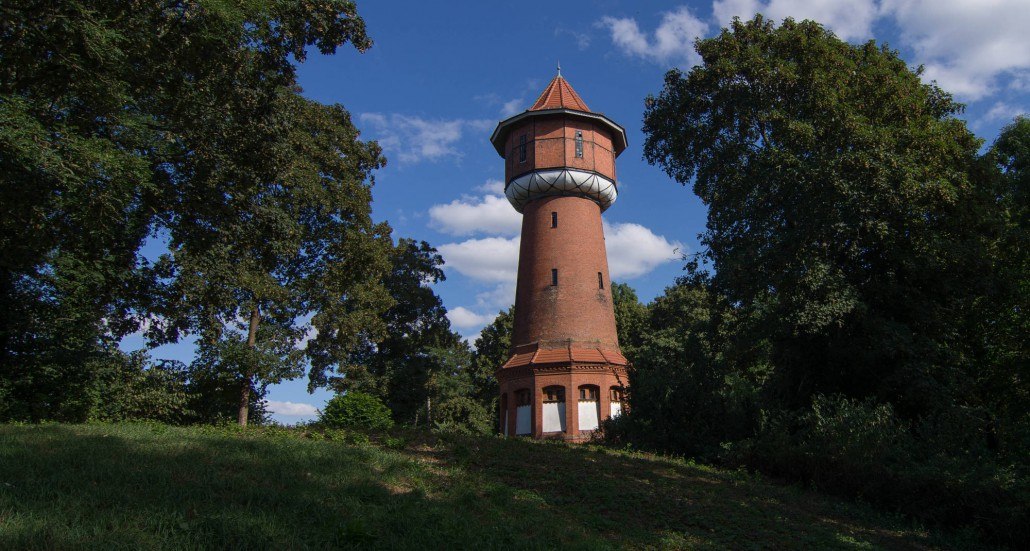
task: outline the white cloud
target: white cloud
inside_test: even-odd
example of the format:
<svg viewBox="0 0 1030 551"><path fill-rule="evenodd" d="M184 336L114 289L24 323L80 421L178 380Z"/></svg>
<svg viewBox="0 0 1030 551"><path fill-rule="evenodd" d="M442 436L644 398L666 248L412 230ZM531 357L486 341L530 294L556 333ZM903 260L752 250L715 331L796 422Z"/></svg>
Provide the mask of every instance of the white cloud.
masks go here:
<svg viewBox="0 0 1030 551"><path fill-rule="evenodd" d="M633 223L616 223L610 224L606 222L604 228L610 275L612 279L631 279L648 273L662 264L679 259L685 248L683 244L655 234L649 229L641 225Z"/></svg>
<svg viewBox="0 0 1030 551"><path fill-rule="evenodd" d="M523 97L519 97L503 103L501 111L501 116L507 118L512 116L525 110L525 101Z"/></svg>
<svg viewBox="0 0 1030 551"><path fill-rule="evenodd" d="M648 273L664 263L678 260L686 250L683 244L653 233L650 229L635 223L610 223L604 223L605 241L611 277L615 279L631 279ZM442 245L438 248L445 261L445 266L474 279L486 282L511 284L515 281L518 261L519 238L492 237ZM499 300L508 288L498 288L477 297L477 302L502 306L511 303Z"/></svg>
<svg viewBox="0 0 1030 551"><path fill-rule="evenodd" d="M663 13L661 21L651 37L641 31L636 20L632 18L603 17L599 24L609 29L612 40L624 53L657 63L690 66L696 65L700 60L693 47L694 40L705 35L708 30L708 24L692 15L687 6L681 6L675 10Z"/></svg>
<svg viewBox="0 0 1030 551"><path fill-rule="evenodd" d="M371 127L371 131L388 155L395 155L401 162L413 163L425 160L434 161L448 157L461 159L462 153L456 145L466 131L484 132L493 126L493 121L485 120L455 119L428 119L400 114L362 113L359 118L362 123Z"/></svg>
<svg viewBox="0 0 1030 551"><path fill-rule="evenodd" d="M820 23L830 29L841 39L852 41L866 40L872 36L872 25L877 17L879 9L876 0L851 0L847 1L833 0L716 0L713 4L713 17L720 26L728 26L733 17L737 16L744 20L750 20L757 12L778 23L789 16L798 21L810 19Z"/></svg>
<svg viewBox="0 0 1030 551"><path fill-rule="evenodd" d="M281 401L267 400L265 403L268 410L272 413L279 415L291 417L312 417L317 416L318 412L314 405L309 404L285 401Z"/></svg>
<svg viewBox="0 0 1030 551"><path fill-rule="evenodd" d="M1010 121L1014 119L1018 116L1026 114L1030 111L1019 106L997 101L987 112L984 116L985 121Z"/></svg>
<svg viewBox="0 0 1030 551"><path fill-rule="evenodd" d="M462 236L477 233L492 235L518 235L521 228L522 216L515 210L504 196L491 194L477 198L469 197L457 199L449 203L430 207L429 214L432 226L445 233Z"/></svg>
<svg viewBox="0 0 1030 551"><path fill-rule="evenodd" d="M514 303L515 291L515 281L508 281L497 284L492 290L481 292L476 295L476 305L481 308L506 309Z"/></svg>
<svg viewBox="0 0 1030 551"><path fill-rule="evenodd" d="M488 179L485 183L475 188L475 190L486 194L504 196L504 182L496 179Z"/></svg>
<svg viewBox="0 0 1030 551"><path fill-rule="evenodd" d="M988 96L997 89L1003 76L1021 78L1030 67L1030 8L1026 0L952 0L945 2L929 0L883 0L883 14L894 18L900 30L901 42L913 48L916 54L916 62L926 66L925 81L936 80L942 88L966 100L974 101Z"/></svg>
<svg viewBox="0 0 1030 551"><path fill-rule="evenodd" d="M519 244L520 238L489 237L480 239L471 239L458 243L450 243L439 246L438 250L445 260L444 269L452 269L464 275L477 280L494 283L512 281L516 279Z"/></svg>
<svg viewBox="0 0 1030 551"><path fill-rule="evenodd" d="M494 320L497 314L478 314L464 307L459 306L447 312L447 317L454 326L460 328L476 328L484 326Z"/></svg>

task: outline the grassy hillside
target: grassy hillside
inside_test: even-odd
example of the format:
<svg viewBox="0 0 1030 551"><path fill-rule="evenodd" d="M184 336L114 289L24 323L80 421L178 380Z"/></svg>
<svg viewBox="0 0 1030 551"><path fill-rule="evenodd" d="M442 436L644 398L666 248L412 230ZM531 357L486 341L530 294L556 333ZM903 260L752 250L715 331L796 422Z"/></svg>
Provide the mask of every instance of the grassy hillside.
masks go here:
<svg viewBox="0 0 1030 551"><path fill-rule="evenodd" d="M225 548L318 548L351 546L374 548L676 548L721 549L809 548L832 549L925 549L962 547L958 542L912 528L899 520L813 493L670 459L578 446L496 438L392 439L384 443L362 442L363 435L336 433L333 440L315 440L295 431L262 429L178 428L147 424L0 426L0 549Z"/></svg>

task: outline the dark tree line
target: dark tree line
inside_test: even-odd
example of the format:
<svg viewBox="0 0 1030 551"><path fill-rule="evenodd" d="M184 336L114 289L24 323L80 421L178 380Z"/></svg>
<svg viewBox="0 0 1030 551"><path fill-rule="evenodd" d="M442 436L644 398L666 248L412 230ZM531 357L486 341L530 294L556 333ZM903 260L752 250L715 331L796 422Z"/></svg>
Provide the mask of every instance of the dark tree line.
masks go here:
<svg viewBox="0 0 1030 551"><path fill-rule="evenodd" d="M1025 541L1030 499L1026 455L1030 447L1030 387L1027 380L1027 164L1030 160L1030 119L1019 118L981 155L981 143L956 116L963 108L934 84L926 84L887 46L846 44L814 22L785 20L779 27L758 16L695 44L704 62L688 72L670 71L660 94L647 100L644 122L646 158L695 192L709 208L701 251L688 263L686 275L650 305L627 350L633 362L630 415L609 427L609 438L768 472L878 502L936 523L975 525L999 542Z"/></svg>

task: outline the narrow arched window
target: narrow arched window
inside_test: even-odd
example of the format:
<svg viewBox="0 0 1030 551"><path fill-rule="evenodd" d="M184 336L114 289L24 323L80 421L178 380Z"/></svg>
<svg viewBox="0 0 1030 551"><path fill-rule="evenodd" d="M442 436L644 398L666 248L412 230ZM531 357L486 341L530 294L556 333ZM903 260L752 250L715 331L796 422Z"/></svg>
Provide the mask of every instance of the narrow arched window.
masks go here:
<svg viewBox="0 0 1030 551"><path fill-rule="evenodd" d="M558 222L558 213L556 212L552 212L551 215L551 228L557 228Z"/></svg>
<svg viewBox="0 0 1030 551"><path fill-rule="evenodd" d="M577 130L575 134L575 158L583 158L584 155L583 150L583 136L582 131Z"/></svg>
<svg viewBox="0 0 1030 551"><path fill-rule="evenodd" d="M520 135L519 142L519 162L522 163L526 162L527 156L527 142L526 135Z"/></svg>
<svg viewBox="0 0 1030 551"><path fill-rule="evenodd" d="M598 272L597 274L598 280L598 288L600 289L604 289L603 276L602 272Z"/></svg>

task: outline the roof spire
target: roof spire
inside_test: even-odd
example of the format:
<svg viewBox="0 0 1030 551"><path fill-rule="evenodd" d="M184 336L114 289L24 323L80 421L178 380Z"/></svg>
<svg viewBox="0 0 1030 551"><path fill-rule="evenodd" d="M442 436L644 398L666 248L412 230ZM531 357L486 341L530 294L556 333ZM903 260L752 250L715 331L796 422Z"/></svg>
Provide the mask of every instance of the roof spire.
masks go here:
<svg viewBox="0 0 1030 551"><path fill-rule="evenodd" d="M560 77L561 77L561 72L560 59L558 59L557 62L557 76Z"/></svg>

